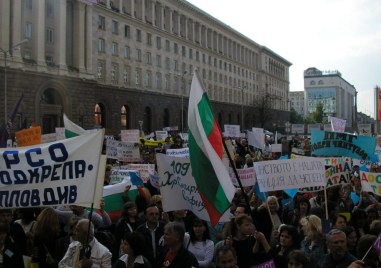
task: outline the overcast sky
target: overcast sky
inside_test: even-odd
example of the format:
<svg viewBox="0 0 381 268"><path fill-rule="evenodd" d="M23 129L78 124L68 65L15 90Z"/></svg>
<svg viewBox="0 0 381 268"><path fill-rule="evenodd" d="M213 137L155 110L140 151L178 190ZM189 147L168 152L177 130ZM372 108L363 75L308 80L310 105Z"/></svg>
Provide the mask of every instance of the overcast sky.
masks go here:
<svg viewBox="0 0 381 268"><path fill-rule="evenodd" d="M290 91L304 91L303 71L310 67L315 67L321 71L332 70L338 70L346 81L354 86L358 92L358 110L374 117L374 89L376 85L381 85L381 0L248 0L186 0L261 45L266 46L293 64L290 68Z"/></svg>

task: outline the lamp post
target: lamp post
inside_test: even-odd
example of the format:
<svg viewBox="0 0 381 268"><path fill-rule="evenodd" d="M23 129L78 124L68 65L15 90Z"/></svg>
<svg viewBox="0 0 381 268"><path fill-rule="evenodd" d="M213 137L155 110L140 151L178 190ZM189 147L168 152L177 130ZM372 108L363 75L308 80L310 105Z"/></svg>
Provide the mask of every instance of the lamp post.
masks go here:
<svg viewBox="0 0 381 268"><path fill-rule="evenodd" d="M244 108L243 110L244 102L244 90L246 87L247 86L243 86L241 89L240 87L241 91L241 122L242 132L244 129Z"/></svg>
<svg viewBox="0 0 381 268"><path fill-rule="evenodd" d="M12 55L12 53L11 52L16 48L25 43L29 41L28 39L25 39L18 43L17 43L7 50L0 48L0 52L3 53L4 63L4 116L5 120L4 122L6 123L8 119L7 112L7 61L8 53L11 57Z"/></svg>
<svg viewBox="0 0 381 268"><path fill-rule="evenodd" d="M184 95L185 81L184 84L184 88L183 85L184 77L187 73L187 71L184 71L181 77L181 133L185 132L184 131L184 127L183 129L184 125Z"/></svg>

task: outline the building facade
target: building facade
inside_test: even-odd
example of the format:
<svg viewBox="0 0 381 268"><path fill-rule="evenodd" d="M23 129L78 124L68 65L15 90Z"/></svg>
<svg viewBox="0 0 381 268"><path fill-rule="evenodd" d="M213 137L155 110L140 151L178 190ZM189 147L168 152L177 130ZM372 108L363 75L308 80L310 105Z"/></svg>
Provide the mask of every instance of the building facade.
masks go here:
<svg viewBox="0 0 381 268"><path fill-rule="evenodd" d="M0 75L0 85L3 89L5 101L0 104L0 110L10 110L21 94L25 96L18 112L15 125L25 120L34 121L41 125L44 133L54 132L54 128L61 125L62 113L66 113L72 120L85 128L100 126L117 131L121 129L137 128L142 124L143 130L150 132L164 127L175 126L182 130L187 129L186 125L189 91L192 75L196 68L208 94L220 124L243 124L242 128L255 127L257 120L253 104L255 98L271 95L278 96L273 108L278 114L277 119L287 121L289 85L289 69L291 63L264 46L258 44L184 0L169 0L165 1L147 0L138 1L134 0L5 0L0 2L0 48L5 52L0 54L0 63L4 76ZM29 41L13 49L24 38Z"/></svg>
<svg viewBox="0 0 381 268"><path fill-rule="evenodd" d="M289 94L290 107L294 109L295 110L297 114L304 116L304 108L305 104L304 95L304 91L290 91Z"/></svg>
<svg viewBox="0 0 381 268"><path fill-rule="evenodd" d="M315 68L309 68L304 71L304 82L305 94L304 98L305 100L304 115L307 116L314 112L318 104L322 102L325 116L331 116L345 119L347 127L354 128L355 116L355 103L356 91L355 87L342 78L341 73L337 71L331 71L323 72Z"/></svg>

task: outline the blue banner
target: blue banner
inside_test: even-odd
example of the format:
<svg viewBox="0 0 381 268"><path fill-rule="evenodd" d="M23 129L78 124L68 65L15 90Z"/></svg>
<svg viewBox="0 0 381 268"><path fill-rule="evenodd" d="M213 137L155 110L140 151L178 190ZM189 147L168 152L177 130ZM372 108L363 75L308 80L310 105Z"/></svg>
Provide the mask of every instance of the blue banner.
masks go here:
<svg viewBox="0 0 381 268"><path fill-rule="evenodd" d="M376 138L368 136L360 136L347 133L312 130L311 141L312 155L319 156L345 156L357 159L368 160L372 158L374 154L376 143Z"/></svg>

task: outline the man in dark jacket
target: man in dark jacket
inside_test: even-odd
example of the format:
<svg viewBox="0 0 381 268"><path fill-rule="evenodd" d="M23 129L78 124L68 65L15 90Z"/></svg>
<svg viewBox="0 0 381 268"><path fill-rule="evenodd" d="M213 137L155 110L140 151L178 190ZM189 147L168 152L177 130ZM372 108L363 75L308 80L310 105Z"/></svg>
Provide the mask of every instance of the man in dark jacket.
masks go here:
<svg viewBox="0 0 381 268"><path fill-rule="evenodd" d="M157 262L157 267L161 267L165 268L170 267L179 267L186 268L199 267L198 261L194 255L184 247L183 243L184 243L185 228L181 223L175 222L169 222L164 229L164 243L165 247L162 252L158 255Z"/></svg>

